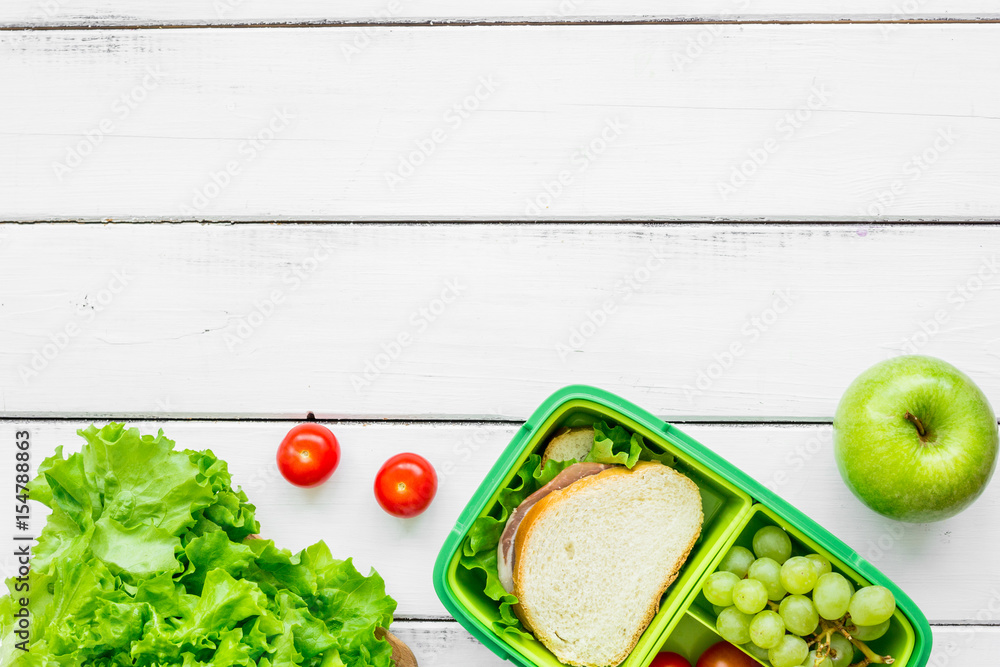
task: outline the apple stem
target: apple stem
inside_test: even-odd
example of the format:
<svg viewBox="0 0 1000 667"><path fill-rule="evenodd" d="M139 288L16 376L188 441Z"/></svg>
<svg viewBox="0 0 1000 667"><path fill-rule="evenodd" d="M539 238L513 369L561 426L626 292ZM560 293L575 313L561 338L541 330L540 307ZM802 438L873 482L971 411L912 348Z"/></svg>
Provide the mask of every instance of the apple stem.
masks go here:
<svg viewBox="0 0 1000 667"><path fill-rule="evenodd" d="M906 412L905 418L915 425L916 428L920 437L923 438L926 436L926 430L924 426L920 420L916 416L909 412Z"/></svg>

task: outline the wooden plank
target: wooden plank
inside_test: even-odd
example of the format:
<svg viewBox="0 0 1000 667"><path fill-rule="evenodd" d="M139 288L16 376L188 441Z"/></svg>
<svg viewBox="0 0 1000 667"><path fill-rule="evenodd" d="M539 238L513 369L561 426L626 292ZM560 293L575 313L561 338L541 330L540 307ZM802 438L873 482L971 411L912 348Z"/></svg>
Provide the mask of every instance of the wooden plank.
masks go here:
<svg viewBox="0 0 1000 667"><path fill-rule="evenodd" d="M998 226L710 225L50 225L2 225L0 247L0 408L9 416L151 415L304 418L309 410L322 418L525 419L548 394L567 384L588 383L619 393L670 420L830 420L843 390L860 371L885 357L916 352L944 357L970 374L995 401L1000 397L997 246Z"/></svg>
<svg viewBox="0 0 1000 667"><path fill-rule="evenodd" d="M466 667L473 664L479 667L500 667L510 663L497 656L474 638L455 621L398 621L392 627L392 632L410 646L420 664L429 667Z"/></svg>
<svg viewBox="0 0 1000 667"><path fill-rule="evenodd" d="M0 56L9 103L0 108L0 186L1 215L8 220L629 220L979 220L1000 218L1000 81L995 75L1000 52L995 25L916 25L753 25L422 27L371 28L368 35L343 28L196 30L29 31L0 33Z"/></svg>
<svg viewBox="0 0 1000 667"><path fill-rule="evenodd" d="M515 432L514 425L331 423L343 449L342 464L329 483L318 489L302 490L285 483L276 470L273 453L290 424L270 422L161 422L139 425L145 433L160 428L185 448L210 448L229 462L232 473L257 505L263 534L296 551L322 538L342 557L353 556L362 571L373 565L385 578L392 595L399 601L399 617L441 617L446 614L432 588L431 574L435 557L460 512ZM867 511L844 487L832 459L829 426L686 425L683 429L757 479L770 486L871 561L909 593L932 621L951 623L995 623L1000 605L1000 567L994 555L1000 546L1000 528L994 518L1000 509L1000 485L994 483L972 508L947 522L917 526L896 523ZM439 495L426 513L413 520L397 520L380 511L371 492L373 477L384 460L401 451L414 451L428 458L440 473ZM83 422L60 421L0 422L0 441L6 449L18 430L30 429L34 465L60 445L73 452L80 441L73 433ZM9 488L13 483L13 456L0 457L0 477ZM37 531L41 521L37 515L30 525ZM781 472L790 476L782 484Z"/></svg>
<svg viewBox="0 0 1000 667"><path fill-rule="evenodd" d="M439 667L465 667L472 664L483 667L500 667L509 663L492 654L455 622L398 622L393 628L398 635L413 646L418 660L423 664ZM934 637L934 648L929 666L942 667L949 665L961 665L965 667L995 667L997 653L1000 649L1000 628L979 626L959 627L933 627Z"/></svg>
<svg viewBox="0 0 1000 667"><path fill-rule="evenodd" d="M281 3L247 2L243 0L217 0L211 3L200 0L152 1L139 4L116 0L8 0L0 10L0 25L63 26L176 25L220 25L265 23L412 22L635 21L754 20L803 21L857 20L895 21L904 20L974 20L1000 17L996 4L982 0L900 2L891 1L829 0L802 5L791 0L709 0L705 1L681 0L666 5L652 0L628 0L622 3L603 0L553 0L541 3L534 0L465 3L454 0L348 0L333 4L316 0L291 0Z"/></svg>

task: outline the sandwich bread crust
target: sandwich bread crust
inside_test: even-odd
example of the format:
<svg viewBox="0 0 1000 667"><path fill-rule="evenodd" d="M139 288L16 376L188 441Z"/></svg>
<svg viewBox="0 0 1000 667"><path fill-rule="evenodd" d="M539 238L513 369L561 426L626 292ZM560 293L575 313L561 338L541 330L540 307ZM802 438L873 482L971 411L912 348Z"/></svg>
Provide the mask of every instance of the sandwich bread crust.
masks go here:
<svg viewBox="0 0 1000 667"><path fill-rule="evenodd" d="M581 480L542 499L524 516L515 541L514 592L520 602L515 611L531 632L564 664L580 667L607 667L620 664L628 656L657 612L662 595L675 579L700 535L703 519L701 497L697 485L685 476L660 463L641 462L631 470L619 466Z"/></svg>

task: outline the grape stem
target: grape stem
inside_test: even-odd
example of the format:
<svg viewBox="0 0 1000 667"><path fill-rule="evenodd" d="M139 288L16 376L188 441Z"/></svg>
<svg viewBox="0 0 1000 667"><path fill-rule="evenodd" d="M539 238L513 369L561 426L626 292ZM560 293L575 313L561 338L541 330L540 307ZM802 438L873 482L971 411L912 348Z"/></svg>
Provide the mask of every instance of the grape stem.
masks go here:
<svg viewBox="0 0 1000 667"><path fill-rule="evenodd" d="M895 660L890 656L880 656L876 654L863 642L853 637L845 625L845 619L830 621L821 618L819 627L808 641L808 645L816 647L816 664L820 663L824 658L828 657L832 649L831 639L833 634L838 633L842 635L861 651L865 657L859 662L850 667L868 667L873 664L891 665Z"/></svg>
<svg viewBox="0 0 1000 667"><path fill-rule="evenodd" d="M818 638L819 645L817 649L817 658L823 658L828 657L831 651L831 637L835 630L834 628L827 627Z"/></svg>
<svg viewBox="0 0 1000 667"><path fill-rule="evenodd" d="M830 622L822 620L819 629L815 631L812 639L809 643L809 646L816 645L816 654L814 666L821 664L830 654L832 648L831 641L831 636L837 629L838 622Z"/></svg>
<svg viewBox="0 0 1000 667"><path fill-rule="evenodd" d="M874 653L865 643L854 638L843 628L839 628L839 632L852 642L865 656L864 665L873 664L892 664L895 660L890 656L880 656Z"/></svg>

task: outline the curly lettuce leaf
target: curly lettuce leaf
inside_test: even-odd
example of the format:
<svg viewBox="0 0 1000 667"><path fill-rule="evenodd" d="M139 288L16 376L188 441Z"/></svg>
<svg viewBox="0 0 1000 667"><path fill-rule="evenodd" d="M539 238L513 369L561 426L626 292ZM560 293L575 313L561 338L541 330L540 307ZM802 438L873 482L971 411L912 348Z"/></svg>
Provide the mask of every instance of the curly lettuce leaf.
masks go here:
<svg viewBox="0 0 1000 667"><path fill-rule="evenodd" d="M388 629L397 603L386 595L384 581L374 570L367 577L358 572L350 559L343 561L333 558L326 544L320 542L303 551L301 557L304 566L313 570L317 577L317 591L310 609L319 617L338 626L337 647L340 658L349 665L357 664L380 665L384 663L391 664L391 645L376 636L376 628Z"/></svg>
<svg viewBox="0 0 1000 667"><path fill-rule="evenodd" d="M296 554L277 548L271 540L243 540L259 530L254 507L241 489L234 489L226 464L211 452L177 451L168 438L144 436L117 423L79 432L87 441L81 451L64 458L62 448L40 465L38 477L30 484L32 496L52 509L34 552L28 595L15 578L6 582L11 594L0 599L0 664L17 667L226 666L392 667L391 647L379 634L391 624L395 605L376 572L362 576L349 560L336 560L322 541ZM16 615L26 594L33 625L30 640L19 637Z"/></svg>
<svg viewBox="0 0 1000 667"><path fill-rule="evenodd" d="M667 452L659 453L654 451L646 445L641 434L629 432L619 425L610 426L604 422L598 422L594 424L595 440L592 450L584 460L590 462L623 465L631 469L639 460L659 462L669 466L675 466L675 458Z"/></svg>
<svg viewBox="0 0 1000 667"><path fill-rule="evenodd" d="M100 429L92 425L78 433L88 442L81 451L63 459L61 447L39 467L39 476L29 486L31 497L51 507L58 506L82 526L88 517L94 522L106 515L128 528L150 523L176 536L194 523L193 512L211 505L215 495L206 478L198 479L198 469L188 458L173 451L174 442L164 437L161 430L157 437L140 435L136 428L126 429L123 424L112 423Z"/></svg>
<svg viewBox="0 0 1000 667"><path fill-rule="evenodd" d="M114 573L133 585L147 577L166 572L173 572L180 569L180 564L177 560L175 554L180 548L180 539L167 531L154 525L144 524L128 527L104 515L95 523L90 545L92 555L102 561Z"/></svg>
<svg viewBox="0 0 1000 667"><path fill-rule="evenodd" d="M494 623L494 629L500 633L515 633L530 637L512 611L513 606L517 603L517 597L504 591L499 579L497 560L497 548L504 528L512 512L529 496L550 482L560 473L576 461L549 461L542 465L542 456L534 454L518 469L509 485L500 491L497 502L489 516L481 517L474 522L462 546L460 565L471 571L477 572L482 580L485 594L499 603L498 610L499 617Z"/></svg>
<svg viewBox="0 0 1000 667"><path fill-rule="evenodd" d="M221 570L234 577L240 577L249 570L254 554L248 545L237 542L232 542L224 531L220 530L206 533L191 540L183 549L188 562L187 570L180 580L191 593L199 594L202 590L206 577L213 572Z"/></svg>

